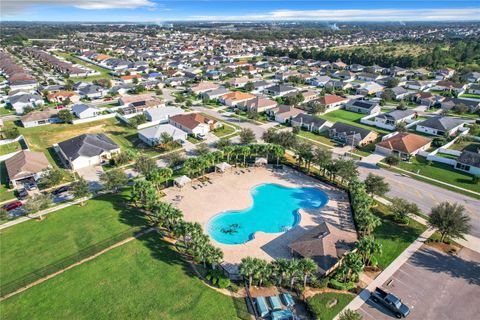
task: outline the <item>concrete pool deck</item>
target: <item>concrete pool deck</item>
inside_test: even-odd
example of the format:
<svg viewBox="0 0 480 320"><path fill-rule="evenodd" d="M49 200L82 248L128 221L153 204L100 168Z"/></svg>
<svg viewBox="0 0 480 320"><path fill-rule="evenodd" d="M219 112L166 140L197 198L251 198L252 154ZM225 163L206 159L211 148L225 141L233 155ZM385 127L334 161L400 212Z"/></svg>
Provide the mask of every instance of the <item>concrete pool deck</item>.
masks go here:
<svg viewBox="0 0 480 320"><path fill-rule="evenodd" d="M273 183L289 187L315 187L325 192L329 199L325 206L320 209L300 210L301 222L288 231L281 233L269 233L257 232L254 239L243 244L230 245L219 243L212 239L212 243L224 251L224 266L228 269L235 268L242 258L249 256L270 260L278 258L291 258L292 254L288 244L302 235L308 230L324 221L328 222L333 229L332 233L342 238L356 240L356 235L347 194L343 191L314 179L288 167L281 170L274 171L270 169L260 168L240 169L233 168L231 172L208 174L212 184L208 183L199 189L199 181L194 181L192 185L188 184L182 188L169 188L165 190L165 201L171 203L183 211L185 221L198 222L205 231L206 226L211 217L224 211L237 210L242 210L251 206L253 202L251 191L252 187L267 183ZM246 173L235 174L241 170ZM196 191L192 186L197 187Z"/></svg>

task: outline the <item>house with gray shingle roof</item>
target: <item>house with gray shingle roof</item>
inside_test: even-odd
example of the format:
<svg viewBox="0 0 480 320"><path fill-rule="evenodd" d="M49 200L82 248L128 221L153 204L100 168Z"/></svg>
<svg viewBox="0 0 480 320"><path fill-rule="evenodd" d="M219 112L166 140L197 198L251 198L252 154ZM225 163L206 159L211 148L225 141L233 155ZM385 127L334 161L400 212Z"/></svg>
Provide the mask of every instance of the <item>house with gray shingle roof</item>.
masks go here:
<svg viewBox="0 0 480 320"><path fill-rule="evenodd" d="M412 110L394 110L389 112L380 114L374 117L375 126L389 130L394 130L399 123L403 122L407 122L413 119L417 116L416 112Z"/></svg>
<svg viewBox="0 0 480 320"><path fill-rule="evenodd" d="M108 137L104 134L100 133L98 134L83 134L61 142L54 146L55 149L67 166L75 170L86 167L99 165L111 159L113 155L120 152L120 147Z"/></svg>
<svg viewBox="0 0 480 320"><path fill-rule="evenodd" d="M447 117L432 117L425 120L416 125L416 131L424 133L431 135L437 135L442 136L446 134L450 136L455 134L460 128L463 128L465 121L459 118Z"/></svg>
<svg viewBox="0 0 480 320"><path fill-rule="evenodd" d="M463 151L456 161L455 169L467 172L473 175L480 175L480 152L464 151Z"/></svg>

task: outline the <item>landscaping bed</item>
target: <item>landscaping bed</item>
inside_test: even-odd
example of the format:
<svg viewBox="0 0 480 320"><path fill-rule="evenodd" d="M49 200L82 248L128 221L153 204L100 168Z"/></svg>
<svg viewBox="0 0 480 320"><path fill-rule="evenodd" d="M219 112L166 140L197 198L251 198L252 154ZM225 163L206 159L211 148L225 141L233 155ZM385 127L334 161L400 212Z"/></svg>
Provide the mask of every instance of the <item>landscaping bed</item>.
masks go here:
<svg viewBox="0 0 480 320"><path fill-rule="evenodd" d="M326 320L330 320L334 318L340 311L352 301L355 296L349 293L337 293L330 292L326 293L321 293L313 296L307 299L308 306L312 313L314 313L317 319Z"/></svg>

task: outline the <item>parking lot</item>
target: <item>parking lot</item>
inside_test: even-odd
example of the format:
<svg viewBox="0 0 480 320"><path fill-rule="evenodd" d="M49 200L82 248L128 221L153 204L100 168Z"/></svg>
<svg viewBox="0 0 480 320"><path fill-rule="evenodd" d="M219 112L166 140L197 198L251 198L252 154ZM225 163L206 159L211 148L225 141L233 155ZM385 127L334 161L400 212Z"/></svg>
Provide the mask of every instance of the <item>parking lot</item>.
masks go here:
<svg viewBox="0 0 480 320"><path fill-rule="evenodd" d="M394 275L383 284L382 288L396 295L410 308L411 312L408 318L425 320L478 319L480 312L480 254L465 248L461 250L458 256L448 255L428 246L424 246L413 255ZM364 319L392 319L396 317L388 310L369 299L359 310Z"/></svg>

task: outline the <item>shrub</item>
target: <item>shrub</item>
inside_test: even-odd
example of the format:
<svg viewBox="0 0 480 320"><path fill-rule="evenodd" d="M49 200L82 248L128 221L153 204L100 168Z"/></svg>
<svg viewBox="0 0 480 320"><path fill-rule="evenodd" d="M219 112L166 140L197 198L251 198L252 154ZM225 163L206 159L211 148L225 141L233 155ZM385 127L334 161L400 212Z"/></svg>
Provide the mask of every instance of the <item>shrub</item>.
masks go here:
<svg viewBox="0 0 480 320"><path fill-rule="evenodd" d="M356 283L352 282L349 282L343 283L335 279L330 279L328 286L334 289L348 291L353 289L356 287Z"/></svg>
<svg viewBox="0 0 480 320"><path fill-rule="evenodd" d="M311 277L310 282L310 286L313 288L325 288L328 286L329 282L329 278L323 278L319 279L316 277Z"/></svg>
<svg viewBox="0 0 480 320"><path fill-rule="evenodd" d="M231 286L231 282L221 271L217 270L212 270L204 277L214 285L219 287L220 288L226 288L230 286Z"/></svg>
<svg viewBox="0 0 480 320"><path fill-rule="evenodd" d="M223 289L228 287L232 284L231 283L230 279L229 279L225 277L221 278L218 278L218 287Z"/></svg>

